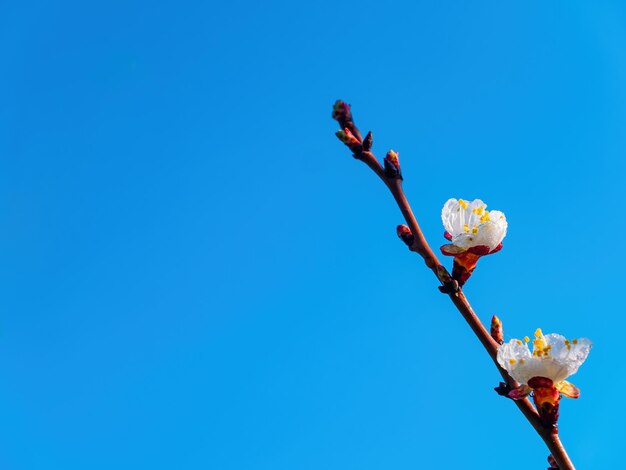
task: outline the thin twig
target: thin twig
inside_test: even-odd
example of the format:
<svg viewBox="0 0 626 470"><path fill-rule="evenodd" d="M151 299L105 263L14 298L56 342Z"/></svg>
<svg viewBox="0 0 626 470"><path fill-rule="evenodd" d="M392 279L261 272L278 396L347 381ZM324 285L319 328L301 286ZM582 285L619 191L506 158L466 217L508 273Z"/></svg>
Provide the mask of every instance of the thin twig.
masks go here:
<svg viewBox="0 0 626 470"><path fill-rule="evenodd" d="M355 158L363 162L374 171L391 192L412 234L412 241L409 245L409 249L419 254L444 287L451 300L466 321L485 349L498 369L509 389L516 389L519 385L497 362L497 349L499 345L492 337L473 310L464 293L456 286L450 287L450 283L454 282L446 269L441 264L427 242L405 195L402 186L402 178L400 174L388 174L371 151L372 142L371 131L363 141L359 130L355 125L348 105L342 102L337 102L332 116L339 122L341 130L338 136L353 152ZM529 400L526 398L522 400L512 400L544 441L550 451L560 470L576 470L563 446L557 433L543 425L537 412Z"/></svg>

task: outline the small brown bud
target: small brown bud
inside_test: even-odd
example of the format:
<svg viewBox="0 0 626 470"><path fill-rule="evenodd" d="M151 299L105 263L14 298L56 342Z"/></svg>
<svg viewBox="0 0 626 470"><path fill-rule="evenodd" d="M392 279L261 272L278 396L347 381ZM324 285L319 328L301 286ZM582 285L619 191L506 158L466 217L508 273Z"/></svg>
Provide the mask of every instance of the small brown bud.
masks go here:
<svg viewBox="0 0 626 470"><path fill-rule="evenodd" d="M438 278L442 284L442 286L438 286L439 292L446 294L452 294L458 292L460 289L459 283L451 277L446 268L439 264L436 268L436 273Z"/></svg>
<svg viewBox="0 0 626 470"><path fill-rule="evenodd" d="M414 237L409 227L403 224L399 225L398 225L396 230L398 236L407 246L411 247L414 241Z"/></svg>
<svg viewBox="0 0 626 470"><path fill-rule="evenodd" d="M558 470L559 468L558 464L552 454L550 454L547 459L550 466L548 470Z"/></svg>
<svg viewBox="0 0 626 470"><path fill-rule="evenodd" d="M368 151L372 149L373 143L373 136L371 131L369 131L366 136L364 140L362 145L364 151Z"/></svg>
<svg viewBox="0 0 626 470"><path fill-rule="evenodd" d="M498 387L495 387L494 390L498 395L506 397L509 397L509 392L512 390L506 382L499 382L499 383Z"/></svg>

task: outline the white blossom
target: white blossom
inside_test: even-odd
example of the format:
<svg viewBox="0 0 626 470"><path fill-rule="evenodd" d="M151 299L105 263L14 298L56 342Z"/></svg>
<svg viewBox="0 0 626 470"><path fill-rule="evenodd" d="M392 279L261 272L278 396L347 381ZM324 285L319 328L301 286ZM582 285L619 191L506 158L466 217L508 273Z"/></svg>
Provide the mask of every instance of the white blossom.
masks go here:
<svg viewBox="0 0 626 470"><path fill-rule="evenodd" d="M489 252L498 248L507 232L507 223L505 215L501 212L496 210L490 211L485 210L487 206L480 198L470 202L465 200L452 198L447 201L442 210L442 221L446 231L450 236L452 245L465 250L475 247L488 247Z"/></svg>
<svg viewBox="0 0 626 470"><path fill-rule="evenodd" d="M544 336L540 329L536 329L532 353L528 346L529 338L525 336L524 340L513 339L499 347L497 354L497 361L514 379L524 385L534 377L544 377L552 380L557 387L568 377L576 373L581 364L585 361L590 351L592 344L590 340L583 338L568 340L563 336L558 334L548 334Z"/></svg>

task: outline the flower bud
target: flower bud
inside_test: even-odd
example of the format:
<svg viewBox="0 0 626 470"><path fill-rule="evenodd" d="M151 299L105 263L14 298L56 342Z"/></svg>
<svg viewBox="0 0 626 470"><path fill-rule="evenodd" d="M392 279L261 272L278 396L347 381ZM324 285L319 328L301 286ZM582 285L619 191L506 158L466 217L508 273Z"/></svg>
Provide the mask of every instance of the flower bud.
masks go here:
<svg viewBox="0 0 626 470"><path fill-rule="evenodd" d="M401 170L399 160L398 153L392 150L389 150L385 157L384 162L384 167L385 175L389 178L398 178L402 179Z"/></svg>
<svg viewBox="0 0 626 470"><path fill-rule="evenodd" d="M346 127L346 123L352 121L352 116L351 112L350 105L341 100L337 100L334 104L332 114L332 118L338 122L342 128Z"/></svg>
<svg viewBox="0 0 626 470"><path fill-rule="evenodd" d="M369 131L364 140L362 145L364 151L370 151L373 145L373 136L371 131Z"/></svg>
<svg viewBox="0 0 626 470"><path fill-rule="evenodd" d="M398 236L407 246L411 247L414 241L414 237L409 227L403 224L399 225L398 225L396 230Z"/></svg>
<svg viewBox="0 0 626 470"><path fill-rule="evenodd" d="M499 382L498 386L494 388L494 391L499 395L504 397L508 397L511 390L510 386L505 382Z"/></svg>
<svg viewBox="0 0 626 470"><path fill-rule="evenodd" d="M362 146L358 139L354 136L350 130L347 127L342 130L336 132L336 136L348 147L355 153L360 153L362 149Z"/></svg>
<svg viewBox="0 0 626 470"><path fill-rule="evenodd" d="M501 320L495 315L493 315L492 318L490 332L492 338L499 344L503 344L503 328Z"/></svg>
<svg viewBox="0 0 626 470"><path fill-rule="evenodd" d="M556 460L553 456L554 455L550 454L547 459L550 466L551 467L547 470L557 470L559 469L558 464Z"/></svg>
<svg viewBox="0 0 626 470"><path fill-rule="evenodd" d="M459 291L459 283L451 277L446 268L439 264L436 268L436 273L438 278L442 284L441 286L437 286L440 292L446 294L451 294L455 293Z"/></svg>

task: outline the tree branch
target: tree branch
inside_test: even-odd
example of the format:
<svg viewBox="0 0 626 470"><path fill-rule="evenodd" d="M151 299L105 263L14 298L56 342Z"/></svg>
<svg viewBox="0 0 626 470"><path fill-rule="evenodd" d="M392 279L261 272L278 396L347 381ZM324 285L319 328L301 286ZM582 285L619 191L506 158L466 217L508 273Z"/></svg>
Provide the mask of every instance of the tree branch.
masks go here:
<svg viewBox="0 0 626 470"><path fill-rule="evenodd" d="M402 186L402 177L396 153L394 163L387 153L384 168L371 151L373 141L371 131L363 141L360 131L354 123L349 105L341 101L336 101L333 111L333 118L338 121L341 129L336 135L352 151L355 158L363 162L374 171L391 192L411 232L411 237L408 244L410 250L420 255L442 285L440 290L448 294L451 300L468 324L491 358L509 389L517 388L519 384L496 362L497 350L499 345L492 337L473 310L468 300L429 246L405 195ZM522 400L512 400L544 441L550 451L560 470L576 470L566 452L556 431L545 427L531 402L526 398ZM387 171L390 167L393 171Z"/></svg>

